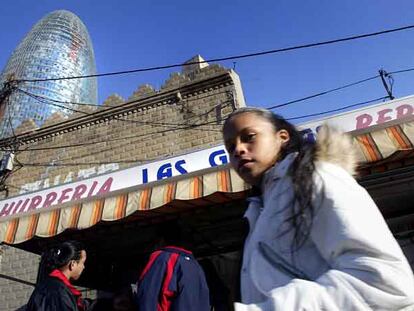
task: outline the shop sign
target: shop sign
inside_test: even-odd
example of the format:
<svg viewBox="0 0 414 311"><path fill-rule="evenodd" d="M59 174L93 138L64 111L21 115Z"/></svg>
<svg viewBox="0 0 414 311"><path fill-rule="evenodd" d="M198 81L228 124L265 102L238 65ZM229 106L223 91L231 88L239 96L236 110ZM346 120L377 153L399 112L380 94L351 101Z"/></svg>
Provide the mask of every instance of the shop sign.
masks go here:
<svg viewBox="0 0 414 311"><path fill-rule="evenodd" d="M390 122L414 117L414 96L410 96L404 98L398 99L348 112L328 117L315 121L305 123L297 125L305 132L317 133L319 127L325 123L335 127L345 132L362 131L371 127L376 126L380 128L386 126Z"/></svg>
<svg viewBox="0 0 414 311"><path fill-rule="evenodd" d="M134 167L110 173L72 183L46 189L36 192L29 193L0 201L0 218L28 212L41 209L46 209L53 205L62 204L92 197L98 197L113 191L129 188L143 184L193 172L212 167L222 165L228 163L228 157L223 145L168 159Z"/></svg>
<svg viewBox="0 0 414 311"><path fill-rule="evenodd" d="M225 164L230 161L223 145L172 158L130 168L101 175L73 183L69 183L35 192L29 193L0 201L0 218L40 209L46 209L53 205L62 204L88 198L101 196L107 193L177 176ZM313 139L319 127L324 123L337 127L346 132L352 132L365 129L374 126L384 126L389 122L408 118L414 116L414 95L380 104L325 118L317 121L301 124L298 127Z"/></svg>

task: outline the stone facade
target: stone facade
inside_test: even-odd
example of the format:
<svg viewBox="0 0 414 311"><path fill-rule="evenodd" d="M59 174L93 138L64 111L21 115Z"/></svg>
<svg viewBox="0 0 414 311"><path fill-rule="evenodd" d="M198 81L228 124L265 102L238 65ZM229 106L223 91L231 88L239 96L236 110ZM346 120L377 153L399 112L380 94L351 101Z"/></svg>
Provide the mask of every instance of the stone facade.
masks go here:
<svg viewBox="0 0 414 311"><path fill-rule="evenodd" d="M8 178L9 196L11 196L89 177L111 170L124 168L186 153L221 143L221 125L224 117L244 102L235 73L215 65L200 69L191 81L187 75L173 74L158 93L147 85L139 87L127 101L116 95L110 96L101 107L74 107L75 112L69 120L58 114L52 115L41 128L37 129L29 119L16 129L16 133L23 144L17 148L16 159L22 164L22 168ZM2 140L0 145L8 145L8 141Z"/></svg>
<svg viewBox="0 0 414 311"><path fill-rule="evenodd" d="M237 107L245 105L240 82L235 72L216 65L195 64L179 73L174 73L158 91L148 85L139 86L127 101L117 95L112 95L99 107L79 105L73 107L74 112L69 119L57 114L52 115L40 129L30 120L25 121L15 132L20 143L16 148L16 158L23 166L8 178L9 196L12 196L94 176L112 170L121 169L222 144L221 129L223 118ZM1 273L8 276L13 276L29 282L34 282L37 268L38 256L4 245ZM0 279L0 309L6 311L16 310L26 302L33 288L10 280ZM0 146L10 146L14 142L7 139L0 141Z"/></svg>
<svg viewBox="0 0 414 311"><path fill-rule="evenodd" d="M2 245L1 247L0 278L0 310L8 311L17 310L25 304L29 298L31 293L33 290L33 286L23 283L35 283L36 279L38 264L39 260L39 256L34 254L23 251L16 248ZM9 277L14 279L7 279L4 277Z"/></svg>

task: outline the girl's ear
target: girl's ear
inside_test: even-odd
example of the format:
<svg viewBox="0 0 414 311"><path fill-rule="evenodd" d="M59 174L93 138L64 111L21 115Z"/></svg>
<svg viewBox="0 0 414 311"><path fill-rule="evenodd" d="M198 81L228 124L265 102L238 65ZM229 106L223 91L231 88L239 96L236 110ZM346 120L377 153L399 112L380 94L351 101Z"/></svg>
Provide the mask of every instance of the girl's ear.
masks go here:
<svg viewBox="0 0 414 311"><path fill-rule="evenodd" d="M75 261L71 260L68 265L69 270L72 271L73 269L74 262Z"/></svg>
<svg viewBox="0 0 414 311"><path fill-rule="evenodd" d="M288 131L284 129L279 130L276 134L277 136L281 141L283 145L284 144L287 143L290 139L290 135Z"/></svg>

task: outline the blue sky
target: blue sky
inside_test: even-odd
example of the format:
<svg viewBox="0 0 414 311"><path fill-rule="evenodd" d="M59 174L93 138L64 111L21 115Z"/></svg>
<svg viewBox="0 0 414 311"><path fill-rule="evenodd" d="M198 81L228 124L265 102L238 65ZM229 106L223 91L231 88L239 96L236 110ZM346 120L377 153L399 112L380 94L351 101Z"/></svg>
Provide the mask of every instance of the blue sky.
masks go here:
<svg viewBox="0 0 414 311"><path fill-rule="evenodd" d="M226 0L194 1L184 0L120 1L107 0L95 1L79 0L63 1L41 0L31 1L16 0L2 2L0 17L0 68L4 67L13 50L35 23L46 14L57 9L67 9L78 15L88 28L94 47L98 73L118 71L183 62L199 53L206 59L256 52L321 41L404 26L414 24L414 1L358 0L337 1L331 0L266 0L246 1ZM372 76L377 74L380 68L393 71L414 67L414 30L400 32L371 38L302 50L264 56L236 61L235 68L241 79L246 101L250 105L267 107L306 96ZM287 118L336 108L380 97L386 95L381 81L377 79L354 87L275 110ZM100 103L113 92L127 99L140 84L149 83L158 89L175 69L99 78L98 85ZM397 98L414 94L414 72L395 75L394 93ZM232 69L234 62L228 61L221 64Z"/></svg>

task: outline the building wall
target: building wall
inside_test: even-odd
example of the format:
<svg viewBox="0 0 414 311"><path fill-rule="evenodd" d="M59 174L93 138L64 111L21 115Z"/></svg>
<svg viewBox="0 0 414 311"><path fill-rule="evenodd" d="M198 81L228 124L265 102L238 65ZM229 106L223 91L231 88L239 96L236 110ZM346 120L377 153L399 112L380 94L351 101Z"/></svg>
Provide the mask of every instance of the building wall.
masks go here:
<svg viewBox="0 0 414 311"><path fill-rule="evenodd" d="M34 254L23 251L16 248L3 245L1 246L0 263L0 310L8 311L17 310L28 301L30 295L33 290L33 286L28 285L12 280L4 279L4 275L24 281L32 283L35 283L36 279L38 264L39 260L39 256Z"/></svg>
<svg viewBox="0 0 414 311"><path fill-rule="evenodd" d="M16 134L22 134L26 143L20 146L15 158L24 165L7 179L11 197L27 190L33 191L55 185L87 178L109 170L125 168L214 146L222 143L221 129L223 118L237 107L245 105L239 78L232 70L228 70L217 65L195 67L172 75L159 90L154 90L151 86L145 85L138 88L127 101L116 95L111 96L104 102L103 107L73 107L81 112L74 113L69 120L56 113L38 130L45 132L41 137L26 133L37 128L34 122L27 120L16 130ZM38 256L6 246L4 253L1 273L34 282L37 269ZM0 310L11 311L26 303L33 288L11 281L0 279ZM79 145L75 147L58 148L64 145ZM50 166L51 163L66 164L63 166ZM103 143L90 144L98 141ZM109 109L103 114L103 109ZM114 109L120 112L114 114ZM46 150L32 150L50 148ZM97 114L103 115L97 118Z"/></svg>
<svg viewBox="0 0 414 311"><path fill-rule="evenodd" d="M223 118L233 110L235 105L245 105L238 87L233 84L239 80L233 78L234 73L215 65L204 68L191 80L182 75L173 75L157 93L149 86L142 86L126 101L115 95L108 98L102 107L96 108L74 107L85 113L74 113L70 121L75 121L79 118L87 119L93 116L98 110L119 108L120 113L105 120L105 114L101 117L70 131L53 132L53 126L65 120L60 114L54 114L41 129L52 128L45 137L33 142L29 142L19 147L16 157L23 167L11 175L8 180L10 197L27 190L32 191L92 176L109 170L120 169L186 153L222 143L221 128ZM36 128L33 122L27 121L15 131L22 133ZM222 77L211 86L208 79ZM77 147L59 148L68 145L81 145ZM130 106L124 111L125 101ZM201 82L201 84L194 86L194 82Z"/></svg>

